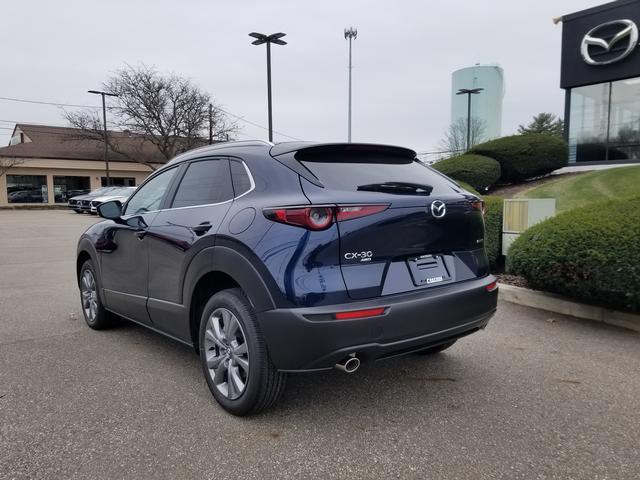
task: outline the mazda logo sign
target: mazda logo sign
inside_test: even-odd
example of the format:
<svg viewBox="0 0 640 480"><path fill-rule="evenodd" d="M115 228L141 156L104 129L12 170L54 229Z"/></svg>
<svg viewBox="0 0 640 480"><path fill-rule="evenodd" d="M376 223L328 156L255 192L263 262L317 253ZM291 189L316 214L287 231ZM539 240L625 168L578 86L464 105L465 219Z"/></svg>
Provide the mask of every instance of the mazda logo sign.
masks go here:
<svg viewBox="0 0 640 480"><path fill-rule="evenodd" d="M435 200L431 203L430 207L431 213L435 218L441 218L445 216L446 212L446 207L445 203L439 200Z"/></svg>
<svg viewBox="0 0 640 480"><path fill-rule="evenodd" d="M583 60L590 65L605 65L620 61L632 53L638 43L639 32L637 26L632 20L626 19L622 19L604 23L588 31L582 40L580 50ZM592 57L592 52L607 53L611 53L614 55L608 55L602 60L597 60Z"/></svg>

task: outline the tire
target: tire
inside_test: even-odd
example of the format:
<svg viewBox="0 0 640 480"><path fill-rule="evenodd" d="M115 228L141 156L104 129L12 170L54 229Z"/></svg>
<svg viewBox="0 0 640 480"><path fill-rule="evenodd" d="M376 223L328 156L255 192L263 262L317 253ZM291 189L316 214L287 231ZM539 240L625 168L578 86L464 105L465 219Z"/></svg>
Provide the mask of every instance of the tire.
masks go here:
<svg viewBox="0 0 640 480"><path fill-rule="evenodd" d="M84 212L82 210L73 210L76 212L74 213L81 214Z"/></svg>
<svg viewBox="0 0 640 480"><path fill-rule="evenodd" d="M234 415L241 416L259 413L274 404L282 394L286 381L286 374L277 371L270 359L266 345L259 328L253 307L240 289L234 288L219 292L212 296L203 309L200 323L199 338L199 346L201 365L209 388L215 399L225 410Z"/></svg>
<svg viewBox="0 0 640 480"><path fill-rule="evenodd" d="M116 323L116 319L114 315L104 309L99 294L99 283L94 266L91 260L87 260L82 266L80 272L79 281L81 305L85 321L89 327L95 330L100 330L110 328Z"/></svg>
<svg viewBox="0 0 640 480"><path fill-rule="evenodd" d="M415 354L420 355L429 355L436 354L445 350L449 348L455 344L457 340L453 340L436 346L415 352Z"/></svg>

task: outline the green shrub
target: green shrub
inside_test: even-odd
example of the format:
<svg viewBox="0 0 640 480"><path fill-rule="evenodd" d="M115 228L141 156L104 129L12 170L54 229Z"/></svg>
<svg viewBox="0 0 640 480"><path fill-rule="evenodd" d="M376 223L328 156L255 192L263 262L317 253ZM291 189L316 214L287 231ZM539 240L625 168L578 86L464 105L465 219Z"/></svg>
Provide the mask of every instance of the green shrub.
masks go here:
<svg viewBox="0 0 640 480"><path fill-rule="evenodd" d="M480 199L481 195L481 194L470 185L462 181L457 181L456 183L466 190L474 195L478 196Z"/></svg>
<svg viewBox="0 0 640 480"><path fill-rule="evenodd" d="M476 146L471 149L470 153L486 156L496 160L501 165L501 174L500 181L506 183L519 182L530 178L547 174L567 164L568 152L567 144L562 140L547 134L524 134L499 138Z"/></svg>
<svg viewBox="0 0 640 480"><path fill-rule="evenodd" d="M486 196L482 198L485 202L485 246L488 258L492 269L496 267L500 258L501 254L502 221L503 217L503 198L494 196Z"/></svg>
<svg viewBox="0 0 640 480"><path fill-rule="evenodd" d="M482 191L496 183L499 178L501 173L500 165L496 160L479 155L465 154L437 162L432 167L457 181L465 182L472 186L475 190Z"/></svg>
<svg viewBox="0 0 640 480"><path fill-rule="evenodd" d="M617 308L640 310L640 197L629 198L593 203L584 207L568 211L532 227L520 236L511 246L507 260L508 271L525 277L533 288L554 292L586 301Z"/></svg>

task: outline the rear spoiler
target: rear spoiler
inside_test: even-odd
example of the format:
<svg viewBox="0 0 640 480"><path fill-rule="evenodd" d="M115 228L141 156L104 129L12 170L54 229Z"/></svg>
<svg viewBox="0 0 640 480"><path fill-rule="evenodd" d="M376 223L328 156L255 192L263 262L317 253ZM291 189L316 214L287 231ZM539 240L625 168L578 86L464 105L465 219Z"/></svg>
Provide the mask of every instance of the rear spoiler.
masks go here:
<svg viewBox="0 0 640 480"><path fill-rule="evenodd" d="M275 145L271 148L270 153L273 157L289 153L295 153L297 158L302 158L306 156L313 156L331 154L341 154L352 153L386 155L396 157L402 157L406 159L414 159L416 156L416 152L410 149L403 147L379 144L359 143L326 143L304 142L286 142Z"/></svg>

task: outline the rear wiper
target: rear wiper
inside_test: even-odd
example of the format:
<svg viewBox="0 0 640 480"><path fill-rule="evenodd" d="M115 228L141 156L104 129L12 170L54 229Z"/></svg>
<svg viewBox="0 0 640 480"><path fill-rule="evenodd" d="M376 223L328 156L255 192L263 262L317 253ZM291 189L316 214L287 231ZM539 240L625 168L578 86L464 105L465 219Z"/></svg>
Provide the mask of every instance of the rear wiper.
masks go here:
<svg viewBox="0 0 640 480"><path fill-rule="evenodd" d="M380 183L361 185L357 187L357 191L373 191L397 194L412 195L423 195L428 196L432 192L433 187L429 185L418 184L405 182L383 182L385 183Z"/></svg>

